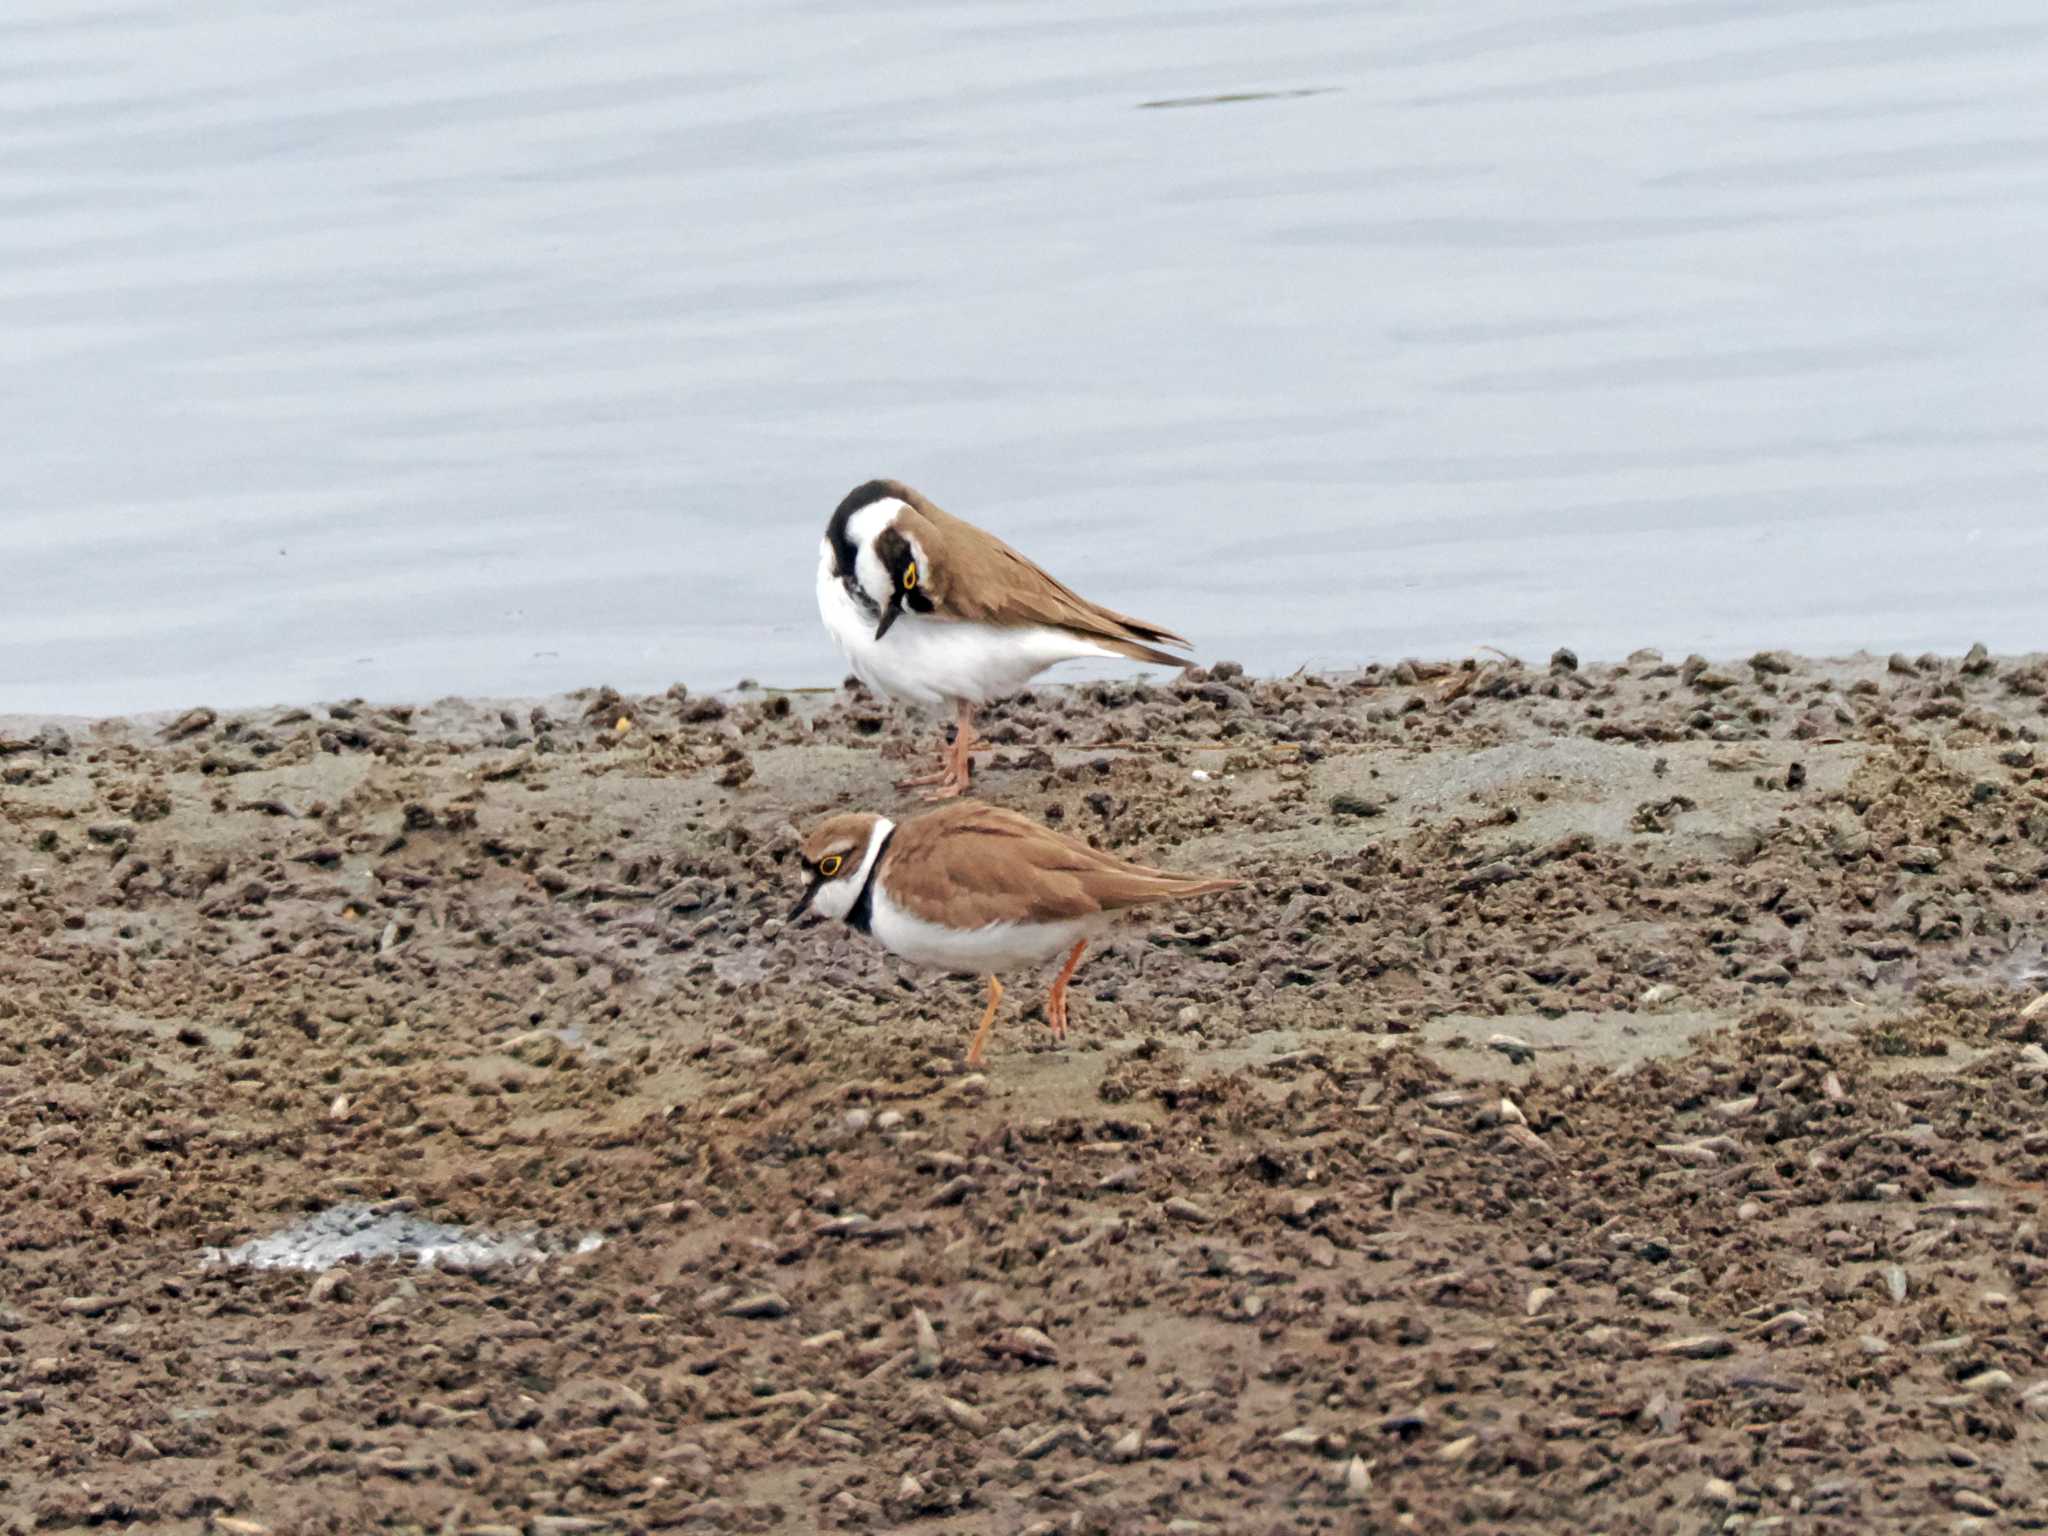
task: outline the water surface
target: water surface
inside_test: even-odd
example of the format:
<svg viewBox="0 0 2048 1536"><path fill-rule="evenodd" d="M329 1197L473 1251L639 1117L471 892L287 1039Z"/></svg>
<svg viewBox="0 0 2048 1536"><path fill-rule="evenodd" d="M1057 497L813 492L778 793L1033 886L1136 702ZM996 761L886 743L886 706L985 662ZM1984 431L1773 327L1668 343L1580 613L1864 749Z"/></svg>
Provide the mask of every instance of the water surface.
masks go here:
<svg viewBox="0 0 2048 1536"><path fill-rule="evenodd" d="M837 680L843 670L811 606L815 541L834 502L860 478L893 473L1012 540L1082 590L1264 671L1478 647L1579 651L2038 647L2048 552L2048 14L2036 0L1619 0L1180 6L577 3L14 0L0 25L0 710L96 711L334 697Z"/></svg>

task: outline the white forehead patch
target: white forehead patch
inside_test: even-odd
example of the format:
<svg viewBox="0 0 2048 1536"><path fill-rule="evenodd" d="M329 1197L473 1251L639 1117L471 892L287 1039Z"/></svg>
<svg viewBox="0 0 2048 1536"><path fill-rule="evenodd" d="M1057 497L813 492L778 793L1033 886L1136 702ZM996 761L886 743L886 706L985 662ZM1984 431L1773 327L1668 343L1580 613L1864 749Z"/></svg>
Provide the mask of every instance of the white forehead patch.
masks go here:
<svg viewBox="0 0 2048 1536"><path fill-rule="evenodd" d="M899 513L907 508L905 503L895 497L885 497L864 507L850 517L847 524L847 535L856 548L855 577L864 592L879 606L887 603L894 582L875 550L875 541Z"/></svg>
<svg viewBox="0 0 2048 1536"><path fill-rule="evenodd" d="M844 874L821 887L813 902L814 909L827 918L841 920L847 918L868 878L885 840L895 825L889 818L881 817L876 820L857 870L849 877Z"/></svg>
<svg viewBox="0 0 2048 1536"><path fill-rule="evenodd" d="M848 538L860 549L867 549L901 511L907 510L907 504L895 497L883 497L863 507L848 519L846 529Z"/></svg>

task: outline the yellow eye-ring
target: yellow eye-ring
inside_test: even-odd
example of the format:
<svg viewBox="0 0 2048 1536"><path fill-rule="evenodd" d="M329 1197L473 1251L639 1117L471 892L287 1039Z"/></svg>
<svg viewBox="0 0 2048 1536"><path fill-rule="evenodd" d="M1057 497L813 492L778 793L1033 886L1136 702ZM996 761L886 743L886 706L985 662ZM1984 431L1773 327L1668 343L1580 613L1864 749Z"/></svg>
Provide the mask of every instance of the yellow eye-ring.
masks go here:
<svg viewBox="0 0 2048 1536"><path fill-rule="evenodd" d="M906 568L903 579L903 584L906 591L915 589L918 583L918 570L914 563Z"/></svg>
<svg viewBox="0 0 2048 1536"><path fill-rule="evenodd" d="M835 876L843 864L843 857L837 853L827 856L818 863L818 870L821 876L828 878Z"/></svg>

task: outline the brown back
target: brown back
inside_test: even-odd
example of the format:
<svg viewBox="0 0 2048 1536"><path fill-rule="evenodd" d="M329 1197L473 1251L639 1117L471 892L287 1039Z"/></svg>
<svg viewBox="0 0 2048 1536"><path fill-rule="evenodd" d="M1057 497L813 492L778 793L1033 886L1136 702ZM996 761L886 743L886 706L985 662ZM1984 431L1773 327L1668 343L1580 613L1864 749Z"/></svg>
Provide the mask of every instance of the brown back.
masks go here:
<svg viewBox="0 0 2048 1536"><path fill-rule="evenodd" d="M1187 665L1186 660L1155 648L1161 643L1186 647L1190 643L1177 634L1117 612L1083 598L995 536L940 509L916 491L899 483L892 488L911 510L899 515L896 525L923 546L928 569L921 573L925 594L941 616L1007 626L1044 625L1073 631L1131 658L1177 667Z"/></svg>
<svg viewBox="0 0 2048 1536"><path fill-rule="evenodd" d="M898 825L883 857L881 877L891 900L918 916L956 928L976 928L999 922L1052 922L1116 912L1130 907L1233 889L1245 883L1235 879L1179 875L1125 860L1056 832L1017 813L973 800L960 800Z"/></svg>

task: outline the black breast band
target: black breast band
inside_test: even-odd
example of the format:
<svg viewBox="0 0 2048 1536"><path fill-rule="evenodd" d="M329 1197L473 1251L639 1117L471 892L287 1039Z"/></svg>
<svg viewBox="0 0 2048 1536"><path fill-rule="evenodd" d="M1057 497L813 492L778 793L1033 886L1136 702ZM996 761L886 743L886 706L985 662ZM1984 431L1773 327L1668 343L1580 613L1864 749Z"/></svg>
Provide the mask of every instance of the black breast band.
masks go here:
<svg viewBox="0 0 2048 1536"><path fill-rule="evenodd" d="M874 887L879 875L882 862L896 829L892 826L877 849L866 879L846 920L851 927L864 934L870 933L872 916Z"/></svg>

